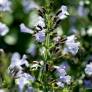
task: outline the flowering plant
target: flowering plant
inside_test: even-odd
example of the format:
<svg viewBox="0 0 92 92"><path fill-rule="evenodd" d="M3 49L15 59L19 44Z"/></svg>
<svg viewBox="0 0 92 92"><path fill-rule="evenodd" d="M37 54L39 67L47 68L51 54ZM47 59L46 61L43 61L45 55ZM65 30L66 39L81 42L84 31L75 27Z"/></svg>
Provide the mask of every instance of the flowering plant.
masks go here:
<svg viewBox="0 0 92 92"><path fill-rule="evenodd" d="M1 60L0 65L0 90L6 92L57 92L76 92L78 91L85 92L89 89L92 89L92 62L91 64L92 59L90 58L89 57L89 62L85 63L86 58L84 57L90 55L92 50L89 50L90 54L85 51L89 48L89 41L87 44L83 38L85 38L88 34L88 38L92 37L91 27L89 27L89 31L87 28L87 32L83 29L86 27L82 27L79 25L77 25L81 28L77 32L76 23L81 20L77 19L80 18L86 21L86 16L88 15L89 11L89 7L84 7L84 4L89 5L90 5L90 1L78 1L79 4L77 9L76 10L77 14L74 15L75 12L71 9L73 8L67 4L67 2L70 4L68 1L63 4L64 3L60 1L54 0L44 0L44 2L41 1L37 3L35 1L31 0L23 0L17 1L19 0L14 1L6 0L1 0L0 3L0 35L1 39L0 60ZM60 6L55 9L56 5L54 8L55 3ZM67 27L69 26L69 32L64 32L68 29ZM59 5L59 1L62 4L60 5ZM63 27L64 24L64 29Z"/></svg>

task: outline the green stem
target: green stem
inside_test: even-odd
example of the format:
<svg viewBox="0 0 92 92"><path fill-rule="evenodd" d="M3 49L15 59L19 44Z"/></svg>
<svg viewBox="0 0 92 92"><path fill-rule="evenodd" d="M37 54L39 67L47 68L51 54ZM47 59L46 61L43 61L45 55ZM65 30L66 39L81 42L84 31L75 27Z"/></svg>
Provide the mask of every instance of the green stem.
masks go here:
<svg viewBox="0 0 92 92"><path fill-rule="evenodd" d="M44 86L44 92L48 92L48 71L46 65L47 67L49 53L49 35L47 33L45 45L46 46L46 50L44 60L45 60L44 62L44 66L43 70L44 68L43 72L44 70L43 74L43 78L44 82L43 80L44 84L43 82Z"/></svg>
<svg viewBox="0 0 92 92"><path fill-rule="evenodd" d="M46 32L46 39L44 45L46 49L46 51L44 57L44 62L42 75L43 85L43 92L48 92L49 88L47 87L49 87L48 82L48 78L49 74L48 76L48 71L47 67L48 61L49 58L48 58L50 54L49 50L50 48L50 38L49 31L51 27L51 23L50 14L50 9L49 0L46 0L46 6L45 7L47 11L46 12L45 17L46 27L47 25Z"/></svg>

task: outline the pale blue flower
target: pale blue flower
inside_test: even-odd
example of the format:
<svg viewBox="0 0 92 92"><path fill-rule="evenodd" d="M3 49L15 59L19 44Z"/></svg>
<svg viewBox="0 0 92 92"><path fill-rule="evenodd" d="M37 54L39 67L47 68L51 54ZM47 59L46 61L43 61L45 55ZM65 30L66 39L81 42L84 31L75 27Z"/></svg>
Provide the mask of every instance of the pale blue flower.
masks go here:
<svg viewBox="0 0 92 92"><path fill-rule="evenodd" d="M35 44L31 44L31 46L25 51L28 53L32 55L33 56L35 56L36 52L36 45Z"/></svg>
<svg viewBox="0 0 92 92"><path fill-rule="evenodd" d="M84 79L83 83L85 88L90 89L92 89L92 81L88 79Z"/></svg>
<svg viewBox="0 0 92 92"><path fill-rule="evenodd" d="M40 16L39 16L35 25L36 29L39 30L43 30L45 26L45 23L44 18L43 18Z"/></svg>
<svg viewBox="0 0 92 92"><path fill-rule="evenodd" d="M61 76L65 76L67 74L65 70L65 67L60 67L60 65L57 69L59 75Z"/></svg>
<svg viewBox="0 0 92 92"><path fill-rule="evenodd" d="M84 2L82 1L79 2L78 10L77 11L79 16L84 17L82 16L87 16L88 12L89 12L87 8L84 7Z"/></svg>
<svg viewBox="0 0 92 92"><path fill-rule="evenodd" d="M64 87L66 85L64 84L70 85L71 81L71 76L67 75L63 76L60 76L60 77L56 83L59 87Z"/></svg>
<svg viewBox="0 0 92 92"><path fill-rule="evenodd" d="M28 13L30 11L34 9L39 9L39 5L37 4L32 0L23 0L22 3L24 10L24 11Z"/></svg>
<svg viewBox="0 0 92 92"><path fill-rule="evenodd" d="M85 69L85 73L89 76L92 76L92 63L88 64L87 64Z"/></svg>
<svg viewBox="0 0 92 92"><path fill-rule="evenodd" d="M33 34L33 30L25 26L26 25L22 23L21 25L20 23L20 30L21 32Z"/></svg>
<svg viewBox="0 0 92 92"><path fill-rule="evenodd" d="M67 18L67 14L68 16L69 14L67 10L67 6L63 5L62 5L59 11L60 11L62 12L58 14L58 18L62 20L63 19Z"/></svg>
<svg viewBox="0 0 92 92"><path fill-rule="evenodd" d="M76 55L79 49L80 43L79 42L75 42L76 37L74 35L67 37L67 40L65 41L65 45L64 52L68 52L72 54L72 55Z"/></svg>
<svg viewBox="0 0 92 92"><path fill-rule="evenodd" d="M3 12L7 11L11 11L11 4L10 0L0 0L0 11L5 11Z"/></svg>
<svg viewBox="0 0 92 92"><path fill-rule="evenodd" d="M59 76L61 77L57 80L59 81L55 83L60 87L64 87L66 85L64 84L70 85L71 81L71 76L67 75L65 76Z"/></svg>
<svg viewBox="0 0 92 92"><path fill-rule="evenodd" d="M23 68L22 65L25 65L27 68L29 65L29 64L27 60L26 61L27 57L26 55L22 55L24 56L21 58L19 53L17 52L16 52L12 55L11 62L11 63L9 67L9 72L11 75L11 76L15 78L15 83L17 84L19 88L19 92L23 92L23 88L24 88L26 84L28 87L31 86L31 82L34 82L35 78L30 75L30 74L23 72Z"/></svg>
<svg viewBox="0 0 92 92"><path fill-rule="evenodd" d="M25 59L27 58L26 55L23 55L22 59L21 57L20 59L20 54L16 52L16 54L15 52L12 56L10 65L8 69L8 73L14 78L16 78L20 77L23 73L23 66L22 68L23 65L27 67L29 67L29 64L27 60Z"/></svg>
<svg viewBox="0 0 92 92"><path fill-rule="evenodd" d="M65 68L67 68L65 66L61 65L59 66L55 66L55 67L57 70L59 77L56 83L58 86L63 87L64 87L65 84L70 85L71 81L71 76L67 75Z"/></svg>
<svg viewBox="0 0 92 92"><path fill-rule="evenodd" d="M26 84L28 86L32 83L30 82L34 82L35 78L28 74L28 73L24 73L21 75L22 76L15 80L15 81L19 88L19 92L23 92L23 90Z"/></svg>
<svg viewBox="0 0 92 92"><path fill-rule="evenodd" d="M68 86L71 82L71 76L67 75L63 76L60 76L60 80L64 83L66 83Z"/></svg>
<svg viewBox="0 0 92 92"><path fill-rule="evenodd" d="M0 22L0 36L4 36L9 32L9 28L6 26L7 25Z"/></svg>
<svg viewBox="0 0 92 92"><path fill-rule="evenodd" d="M39 31L39 32L35 34L36 40L39 42L43 42L45 39L45 32L43 31Z"/></svg>
<svg viewBox="0 0 92 92"><path fill-rule="evenodd" d="M59 67L60 67L66 70L67 71L71 70L70 69L70 68L69 64L65 61L61 63Z"/></svg>
<svg viewBox="0 0 92 92"><path fill-rule="evenodd" d="M22 68L21 65L25 65L27 68L29 65L29 64L27 60L26 61L27 57L28 56L24 55L22 56L24 57L20 58L21 57L19 53L16 52L12 55L10 67L14 67L15 66L20 67L20 70Z"/></svg>

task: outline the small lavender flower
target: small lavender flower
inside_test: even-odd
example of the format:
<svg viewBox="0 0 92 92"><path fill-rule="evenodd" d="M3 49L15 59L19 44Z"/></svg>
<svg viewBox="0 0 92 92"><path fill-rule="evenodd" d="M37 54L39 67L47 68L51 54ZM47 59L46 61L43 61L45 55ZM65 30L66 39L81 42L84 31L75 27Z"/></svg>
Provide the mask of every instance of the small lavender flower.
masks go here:
<svg viewBox="0 0 92 92"><path fill-rule="evenodd" d="M20 58L20 54L16 52L16 53L13 54L11 59L11 63L8 69L8 73L14 78L16 78L20 77L23 73L23 69L22 65L25 65L27 68L29 65L29 64L27 60L25 59L27 58L26 55L23 55L22 59Z"/></svg>
<svg viewBox="0 0 92 92"><path fill-rule="evenodd" d="M63 5L62 5L59 11L62 11L58 14L58 18L61 20L67 18L67 14L68 16L69 14L67 10L67 6Z"/></svg>
<svg viewBox="0 0 92 92"><path fill-rule="evenodd" d="M29 64L27 60L25 59L27 58L26 55L23 55L22 59L21 57L20 59L20 54L16 52L16 53L13 54L11 59L11 63L9 67L9 72L11 75L11 76L15 78L15 81L19 88L19 92L23 92L23 89L25 85L30 86L30 82L32 82L36 79L30 75L31 74L25 73L24 74L23 69L22 65L25 65L27 68L29 65Z"/></svg>
<svg viewBox="0 0 92 92"><path fill-rule="evenodd" d="M56 68L59 75L61 76L65 76L67 74L65 70L65 66L61 67L62 66L57 66Z"/></svg>
<svg viewBox="0 0 92 92"><path fill-rule="evenodd" d="M9 32L9 28L4 24L0 22L0 36L4 36Z"/></svg>
<svg viewBox="0 0 92 92"><path fill-rule="evenodd" d="M22 2L23 8L24 6L24 11L28 13L30 11L34 9L39 9L39 6L32 0L23 0Z"/></svg>
<svg viewBox="0 0 92 92"><path fill-rule="evenodd" d="M45 39L45 34L44 30L40 31L39 32L35 34L36 40L39 42L43 42Z"/></svg>
<svg viewBox="0 0 92 92"><path fill-rule="evenodd" d="M84 6L84 2L82 1L79 2L78 10L77 11L79 16L84 17L82 16L87 16L88 12L88 8L87 10Z"/></svg>
<svg viewBox="0 0 92 92"><path fill-rule="evenodd" d="M71 81L71 76L67 75L63 76L60 76L60 77L57 83L56 84L61 87L64 87L65 84L70 85Z"/></svg>
<svg viewBox="0 0 92 92"><path fill-rule="evenodd" d="M65 76L60 76L60 80L68 85L71 83L71 76L67 75Z"/></svg>
<svg viewBox="0 0 92 92"><path fill-rule="evenodd" d="M25 56L24 54L22 58L20 58L20 54L16 52L12 55L10 67L12 67L17 66L22 67L20 66L26 64L24 65L28 67L29 65L28 61L26 60L27 58L26 54Z"/></svg>
<svg viewBox="0 0 92 92"><path fill-rule="evenodd" d="M89 76L91 76L92 74L92 63L90 61L90 64L87 64L85 69L85 73Z"/></svg>
<svg viewBox="0 0 92 92"><path fill-rule="evenodd" d="M30 75L27 73L23 73L21 77L15 80L15 81L19 88L19 92L23 92L23 87L24 89L25 85L29 86L30 85L30 81L33 82L34 82L35 78Z"/></svg>
<svg viewBox="0 0 92 92"><path fill-rule="evenodd" d="M35 25L36 29L38 30L42 30L45 26L45 24L44 19L40 16L39 16L36 24Z"/></svg>
<svg viewBox="0 0 92 92"><path fill-rule="evenodd" d="M67 75L65 68L67 68L65 66L61 65L59 66L55 66L55 67L57 70L59 77L57 82L56 83L58 86L63 87L64 87L65 84L70 85L71 81L71 76Z"/></svg>
<svg viewBox="0 0 92 92"><path fill-rule="evenodd" d="M36 45L35 44L31 44L31 46L25 51L28 53L32 55L33 56L35 56L36 52Z"/></svg>
<svg viewBox="0 0 92 92"><path fill-rule="evenodd" d="M84 79L83 83L85 87L85 88L90 89L92 89L92 81L88 79Z"/></svg>
<svg viewBox="0 0 92 92"><path fill-rule="evenodd" d="M33 30L25 26L26 25L22 23L21 25L20 23L20 28L21 32L33 34Z"/></svg>
<svg viewBox="0 0 92 92"><path fill-rule="evenodd" d="M76 55L79 49L80 43L79 42L75 42L75 38L76 40L75 35L74 35L67 37L67 40L65 42L65 46L64 50L65 52L69 52L73 55Z"/></svg>
<svg viewBox="0 0 92 92"><path fill-rule="evenodd" d="M7 11L11 11L11 7L9 6L11 6L11 2L8 0L0 0L0 11L2 12L3 10L3 12Z"/></svg>
<svg viewBox="0 0 92 92"><path fill-rule="evenodd" d="M70 69L70 68L69 64L65 61L64 62L63 61L59 67L65 69L65 71L69 71Z"/></svg>

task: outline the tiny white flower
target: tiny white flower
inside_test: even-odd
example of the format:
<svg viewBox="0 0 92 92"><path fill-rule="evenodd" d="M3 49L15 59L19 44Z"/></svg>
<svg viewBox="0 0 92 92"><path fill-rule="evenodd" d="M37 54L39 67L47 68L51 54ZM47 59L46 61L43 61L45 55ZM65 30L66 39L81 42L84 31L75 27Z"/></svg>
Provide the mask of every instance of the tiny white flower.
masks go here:
<svg viewBox="0 0 92 92"><path fill-rule="evenodd" d="M31 66L32 70L37 70L39 66L40 67L42 67L38 64L32 64Z"/></svg>
<svg viewBox="0 0 92 92"><path fill-rule="evenodd" d="M40 61L40 65L44 65L44 61Z"/></svg>
<svg viewBox="0 0 92 92"><path fill-rule="evenodd" d="M63 5L62 5L60 9L61 11L62 9L62 13L68 15L69 15L69 14L67 10L67 6Z"/></svg>
<svg viewBox="0 0 92 92"><path fill-rule="evenodd" d="M46 48L45 47L41 47L39 50L40 54L43 55L45 54L46 50Z"/></svg>
<svg viewBox="0 0 92 92"><path fill-rule="evenodd" d="M61 37L59 36L58 36L53 39L55 43L58 43L60 41Z"/></svg>
<svg viewBox="0 0 92 92"><path fill-rule="evenodd" d="M26 25L22 23L21 25L20 23L20 30L21 32L33 34L33 30L25 26Z"/></svg>
<svg viewBox="0 0 92 92"><path fill-rule="evenodd" d="M64 82L68 85L71 83L71 76L67 75L63 78L65 78Z"/></svg>
<svg viewBox="0 0 92 92"><path fill-rule="evenodd" d="M85 29L86 28L81 28L81 31L80 32L82 36L88 35L87 34L87 33Z"/></svg>
<svg viewBox="0 0 92 92"><path fill-rule="evenodd" d="M7 11L11 11L11 2L8 0L0 0L0 11L5 11L3 12Z"/></svg>
<svg viewBox="0 0 92 92"><path fill-rule="evenodd" d="M6 35L9 31L9 28L6 26L7 25L0 22L0 36L2 36Z"/></svg>
<svg viewBox="0 0 92 92"><path fill-rule="evenodd" d="M62 88L64 87L64 83L63 83L59 81L56 83L59 87L63 87Z"/></svg>
<svg viewBox="0 0 92 92"><path fill-rule="evenodd" d="M76 55L79 49L80 43L79 42L75 42L75 38L76 39L74 35L67 37L67 41L66 39L65 44L64 52L69 52L73 55Z"/></svg>
<svg viewBox="0 0 92 92"><path fill-rule="evenodd" d="M61 19L64 19L68 17L64 14L62 13L61 13L57 16Z"/></svg>
<svg viewBox="0 0 92 92"><path fill-rule="evenodd" d="M89 27L87 31L88 36L92 36L92 27Z"/></svg>
<svg viewBox="0 0 92 92"><path fill-rule="evenodd" d="M70 35L72 36L68 36L66 42L66 43L71 42L75 42L75 38L76 39L75 35Z"/></svg>
<svg viewBox="0 0 92 92"><path fill-rule="evenodd" d="M58 18L62 20L63 19L67 18L67 14L68 16L69 14L67 10L67 6L63 5L62 5L60 9L61 13L58 14Z"/></svg>
<svg viewBox="0 0 92 92"><path fill-rule="evenodd" d="M91 76L92 74L92 63L88 64L87 64L85 69L85 73L89 76Z"/></svg>

